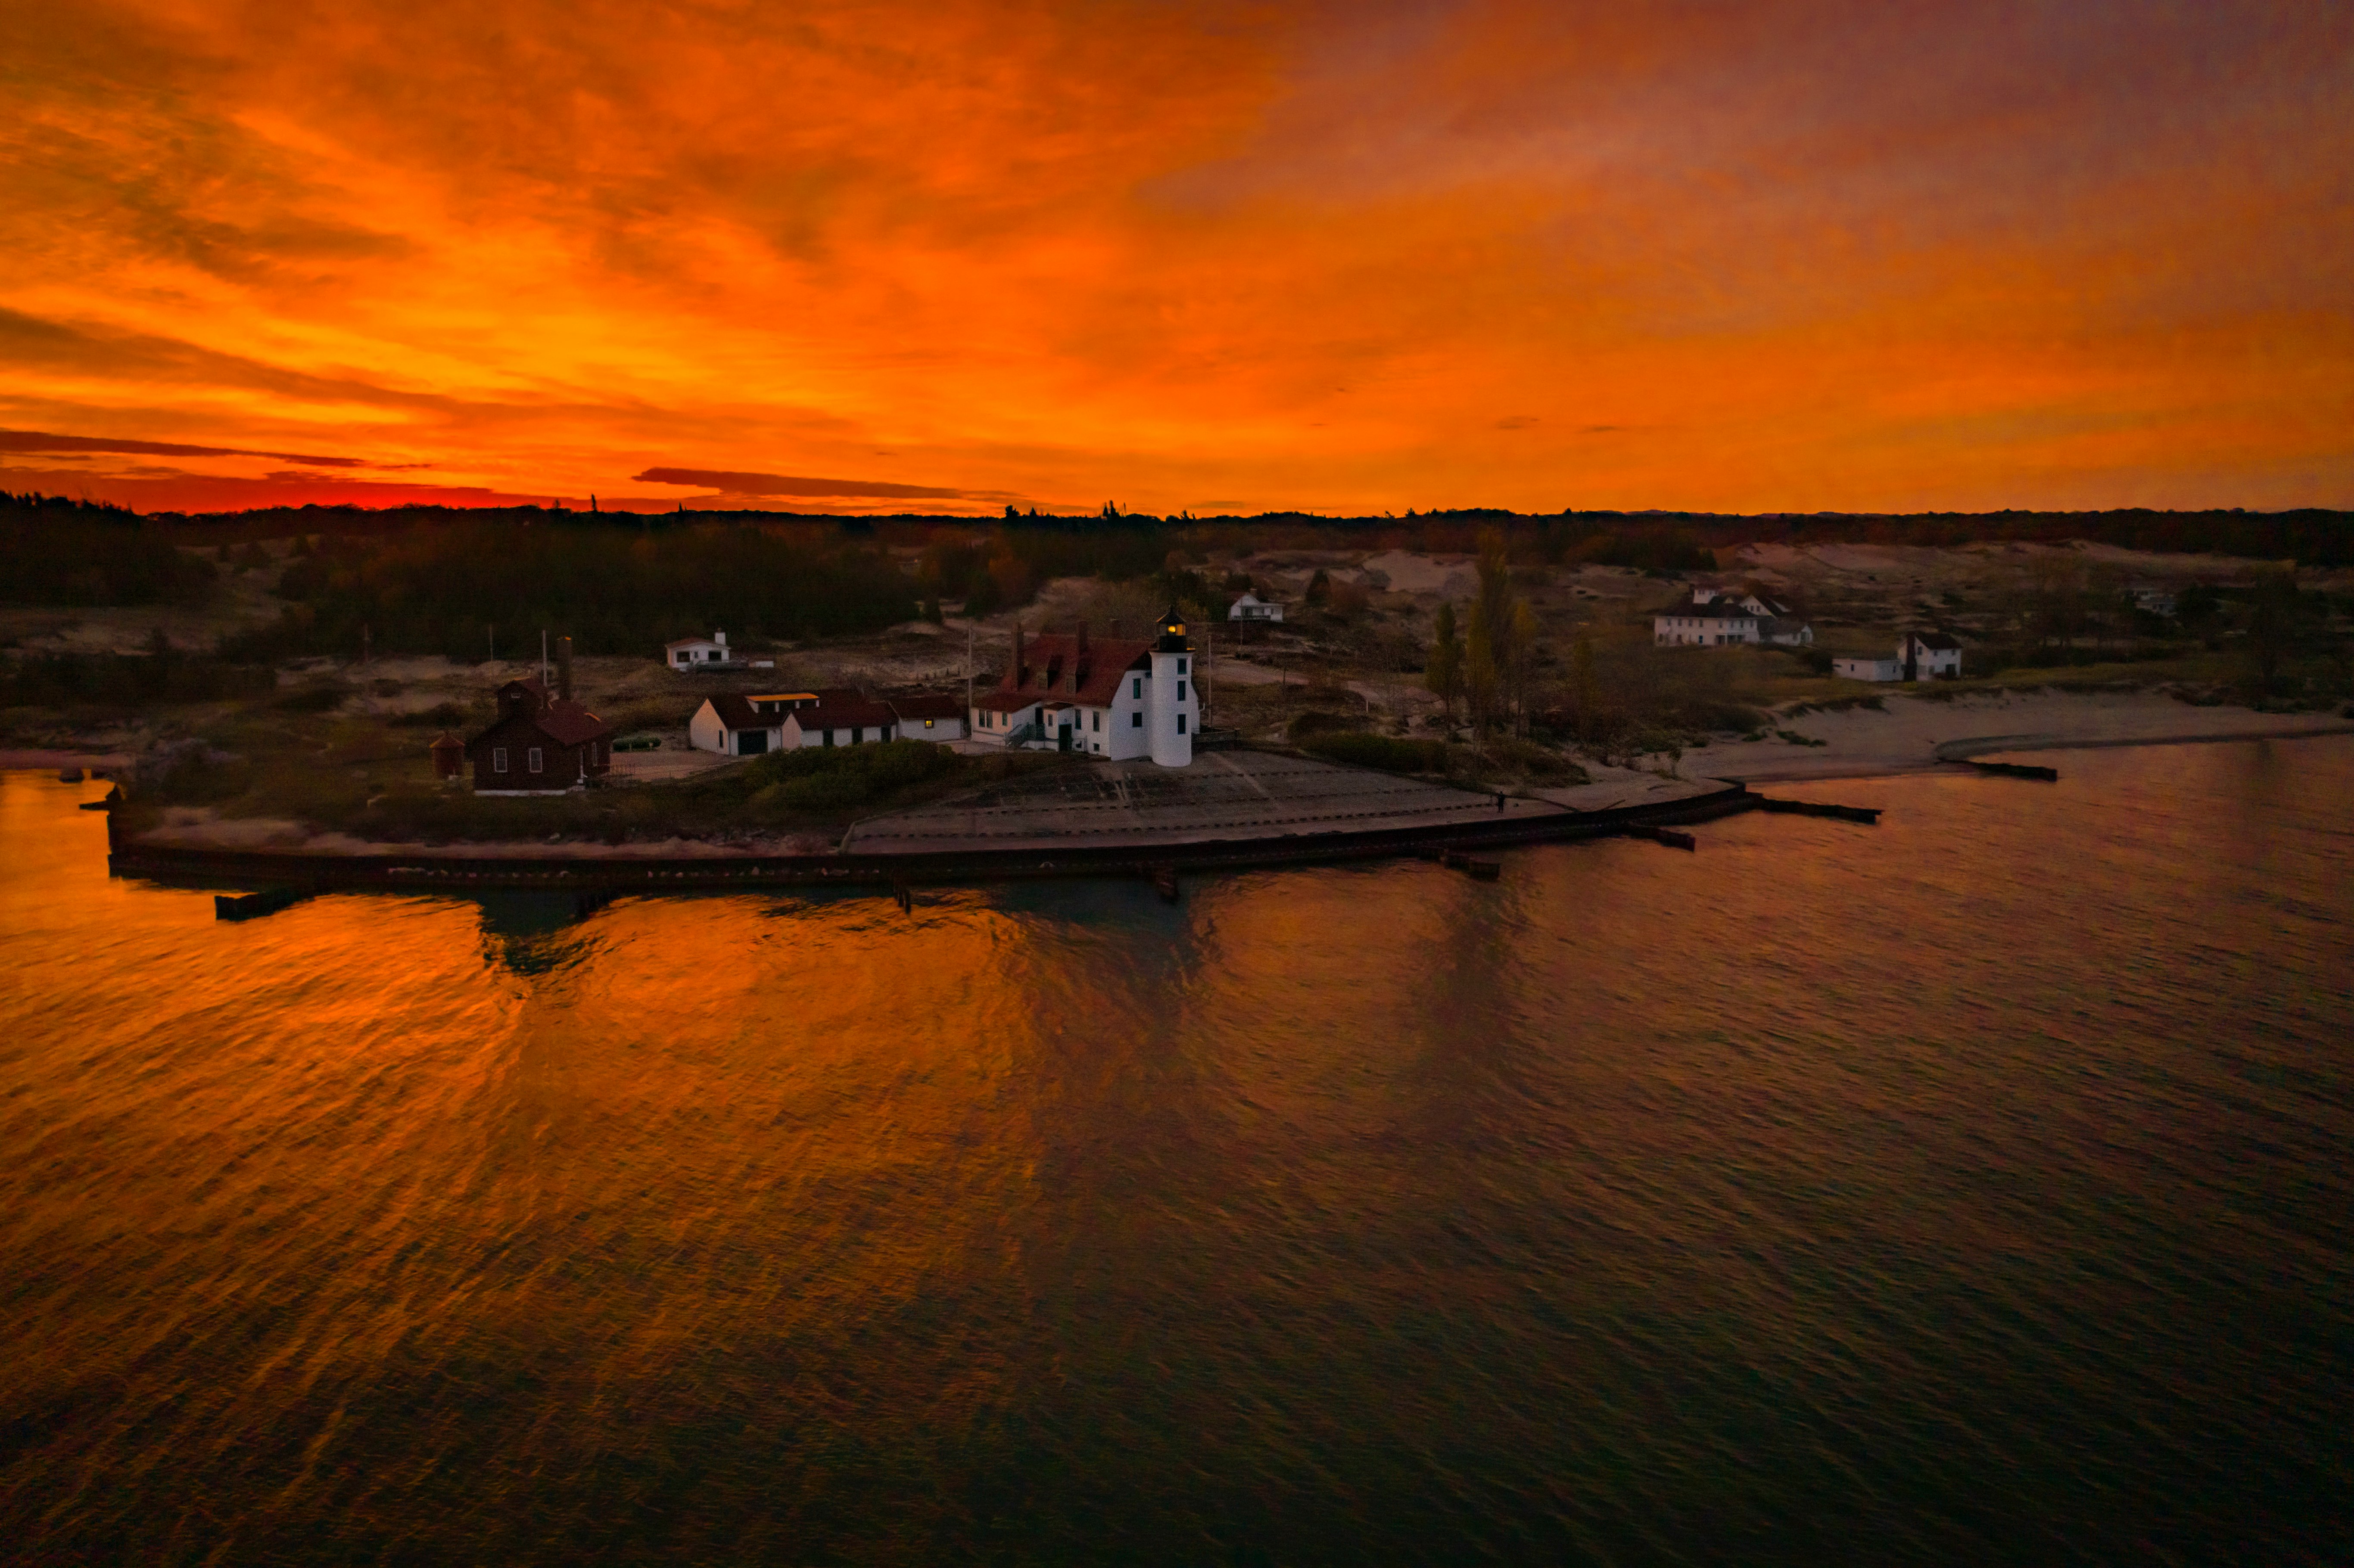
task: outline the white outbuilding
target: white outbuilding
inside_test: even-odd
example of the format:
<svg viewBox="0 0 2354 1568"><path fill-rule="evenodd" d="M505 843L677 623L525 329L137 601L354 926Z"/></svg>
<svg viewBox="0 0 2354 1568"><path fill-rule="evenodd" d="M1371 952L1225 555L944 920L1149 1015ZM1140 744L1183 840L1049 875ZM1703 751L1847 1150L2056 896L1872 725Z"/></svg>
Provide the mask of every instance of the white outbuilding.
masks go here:
<svg viewBox="0 0 2354 1568"><path fill-rule="evenodd" d="M1284 619L1283 606L1279 603L1263 600L1246 590L1231 604L1226 619L1235 622L1280 623Z"/></svg>

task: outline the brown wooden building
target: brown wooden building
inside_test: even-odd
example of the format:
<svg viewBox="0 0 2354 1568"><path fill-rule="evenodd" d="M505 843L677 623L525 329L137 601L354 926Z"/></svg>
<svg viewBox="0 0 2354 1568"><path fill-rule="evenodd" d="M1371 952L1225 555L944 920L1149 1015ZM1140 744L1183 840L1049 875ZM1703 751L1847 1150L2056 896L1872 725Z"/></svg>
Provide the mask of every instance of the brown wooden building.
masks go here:
<svg viewBox="0 0 2354 1568"><path fill-rule="evenodd" d="M508 682L497 689L498 717L466 743L465 754L472 765L476 794L553 794L581 787L610 771L613 728L565 693L552 695L540 679L528 677Z"/></svg>

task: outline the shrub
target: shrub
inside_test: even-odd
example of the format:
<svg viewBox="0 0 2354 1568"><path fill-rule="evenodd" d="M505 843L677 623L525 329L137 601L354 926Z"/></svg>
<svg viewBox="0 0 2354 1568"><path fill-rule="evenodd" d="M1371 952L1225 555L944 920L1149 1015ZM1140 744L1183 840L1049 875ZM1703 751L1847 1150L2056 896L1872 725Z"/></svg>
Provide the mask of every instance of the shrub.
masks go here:
<svg viewBox="0 0 2354 1568"><path fill-rule="evenodd" d="M1356 732L1333 732L1313 736L1301 742L1301 750L1328 760L1401 773L1443 773L1448 770L1451 748L1444 742L1397 738Z"/></svg>
<svg viewBox="0 0 2354 1568"><path fill-rule="evenodd" d="M1363 729L1363 725L1361 717L1317 710L1310 710L1296 715L1287 727L1287 736L1295 746L1314 736Z"/></svg>
<svg viewBox="0 0 2354 1568"><path fill-rule="evenodd" d="M332 681L319 681L296 688L278 697L272 705L284 711L313 714L325 712L339 706L347 694L343 686Z"/></svg>

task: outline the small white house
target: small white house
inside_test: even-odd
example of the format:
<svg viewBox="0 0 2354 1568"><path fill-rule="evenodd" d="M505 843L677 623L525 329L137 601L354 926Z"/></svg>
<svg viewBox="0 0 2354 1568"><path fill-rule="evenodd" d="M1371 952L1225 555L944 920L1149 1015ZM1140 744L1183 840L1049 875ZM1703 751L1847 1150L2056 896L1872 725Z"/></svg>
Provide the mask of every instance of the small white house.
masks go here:
<svg viewBox="0 0 2354 1568"><path fill-rule="evenodd" d="M724 630L708 638L689 638L677 640L665 644L664 662L673 668L687 668L731 662Z"/></svg>
<svg viewBox="0 0 2354 1568"><path fill-rule="evenodd" d="M1957 679L1961 673L1961 651L1959 643L1950 636L1943 633L1912 633L1899 648L1899 657L1903 666L1903 679Z"/></svg>
<svg viewBox="0 0 2354 1568"><path fill-rule="evenodd" d="M1228 613L1229 621L1244 622L1281 623L1284 619L1283 605L1260 599L1253 593L1246 591L1231 604Z"/></svg>
<svg viewBox="0 0 2354 1568"><path fill-rule="evenodd" d="M1944 633L1909 633L1891 656L1844 656L1833 658L1833 674L1841 678L1880 683L1958 678L1961 672L1961 651L1958 642Z"/></svg>

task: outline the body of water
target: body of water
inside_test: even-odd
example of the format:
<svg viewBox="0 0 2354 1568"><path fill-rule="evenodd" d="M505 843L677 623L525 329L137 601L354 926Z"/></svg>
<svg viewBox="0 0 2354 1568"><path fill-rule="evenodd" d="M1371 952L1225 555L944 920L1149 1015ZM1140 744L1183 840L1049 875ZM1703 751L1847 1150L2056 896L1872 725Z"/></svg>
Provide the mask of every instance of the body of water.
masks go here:
<svg viewBox="0 0 2354 1568"><path fill-rule="evenodd" d="M2059 786L1944 776L1817 784L1785 792L1888 809L1881 827L1754 815L1703 826L1696 855L1624 840L1513 852L1492 885L1417 862L1202 878L1171 908L1140 882L923 892L911 916L883 896L628 899L575 925L531 898L324 896L251 924L215 924L209 895L107 880L98 786L6 775L0 799L0 1552L54 1562L2344 1562L2353 1481L2354 1270L2346 1226L2354 1208L2354 743L2315 741L2061 754Z"/></svg>

